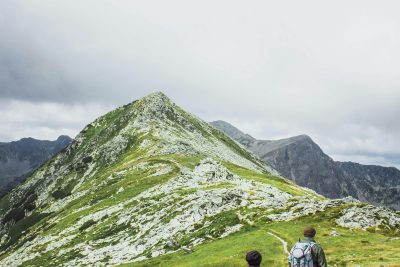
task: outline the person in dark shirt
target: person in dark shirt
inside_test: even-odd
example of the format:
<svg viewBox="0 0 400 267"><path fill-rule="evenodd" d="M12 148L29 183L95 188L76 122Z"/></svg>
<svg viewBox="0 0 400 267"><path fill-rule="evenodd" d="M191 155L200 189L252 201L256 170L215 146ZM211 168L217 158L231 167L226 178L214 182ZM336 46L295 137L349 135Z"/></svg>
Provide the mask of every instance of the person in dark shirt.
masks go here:
<svg viewBox="0 0 400 267"><path fill-rule="evenodd" d="M313 266L320 267L327 267L327 264L325 254L321 246L316 242L314 238L316 234L316 230L314 227L310 226L306 226L303 232L304 238L297 243L307 243L312 244L311 248L311 252L313 264ZM289 267L292 267L290 263L289 261Z"/></svg>

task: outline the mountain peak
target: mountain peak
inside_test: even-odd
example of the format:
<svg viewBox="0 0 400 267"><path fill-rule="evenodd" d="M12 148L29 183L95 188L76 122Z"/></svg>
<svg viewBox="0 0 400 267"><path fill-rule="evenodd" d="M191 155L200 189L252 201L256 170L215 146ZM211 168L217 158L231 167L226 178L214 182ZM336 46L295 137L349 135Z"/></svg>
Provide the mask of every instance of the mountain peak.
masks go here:
<svg viewBox="0 0 400 267"><path fill-rule="evenodd" d="M302 134L300 135L295 136L285 139L288 140L295 142L304 141L309 141L313 142L312 138L309 136L305 134Z"/></svg>
<svg viewBox="0 0 400 267"><path fill-rule="evenodd" d="M19 139L21 140L15 141L11 141L14 142L27 142L36 141L39 139L35 139L31 137L25 137L23 138Z"/></svg>
<svg viewBox="0 0 400 267"><path fill-rule="evenodd" d="M151 101L155 101L159 102L160 101L164 102L166 101L170 101L170 100L163 92L160 91L154 92L147 95L140 99L142 100Z"/></svg>
<svg viewBox="0 0 400 267"><path fill-rule="evenodd" d="M233 162L239 165L253 169L263 170L267 167L256 158L222 133L217 131L205 122L181 108L161 92L155 92L106 114L89 124L81 132L77 137L72 149L78 146L87 147L85 154L94 154L100 160L110 164L120 156L123 152L140 147L146 154L159 155L172 153L185 154L185 153L206 155L227 161Z"/></svg>
<svg viewBox="0 0 400 267"><path fill-rule="evenodd" d="M70 142L72 139L72 138L67 135L61 135L57 138L56 142L57 141L61 142L66 141Z"/></svg>
<svg viewBox="0 0 400 267"><path fill-rule="evenodd" d="M140 113L146 117L151 117L151 119L158 118L165 118L166 114L169 113L173 112L173 109L177 107L164 93L160 92L156 92L145 96L137 101L134 102L135 103L137 102L138 106L137 106Z"/></svg>
<svg viewBox="0 0 400 267"><path fill-rule="evenodd" d="M173 103L172 102L165 94L159 91L160 92L155 92L147 95L140 99L139 100L139 101L147 104L148 105L153 105L160 106L165 105Z"/></svg>

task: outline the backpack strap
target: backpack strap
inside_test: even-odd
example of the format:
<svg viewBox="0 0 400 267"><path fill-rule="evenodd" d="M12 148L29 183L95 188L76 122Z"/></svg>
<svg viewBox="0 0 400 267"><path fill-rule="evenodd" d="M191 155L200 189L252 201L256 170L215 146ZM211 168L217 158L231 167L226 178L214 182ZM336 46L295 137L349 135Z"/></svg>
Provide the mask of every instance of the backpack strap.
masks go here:
<svg viewBox="0 0 400 267"><path fill-rule="evenodd" d="M318 243L311 241L309 243L311 247L311 248Z"/></svg>

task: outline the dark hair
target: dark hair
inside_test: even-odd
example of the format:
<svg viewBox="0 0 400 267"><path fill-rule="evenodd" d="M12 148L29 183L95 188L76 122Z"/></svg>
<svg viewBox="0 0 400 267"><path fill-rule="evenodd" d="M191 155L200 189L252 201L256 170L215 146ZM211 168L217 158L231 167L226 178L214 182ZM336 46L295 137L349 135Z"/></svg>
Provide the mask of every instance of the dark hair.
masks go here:
<svg viewBox="0 0 400 267"><path fill-rule="evenodd" d="M262 257L260 253L257 251L251 251L247 253L246 257L246 261L247 261L249 266L253 266L255 267L260 266L261 260L262 262Z"/></svg>
<svg viewBox="0 0 400 267"><path fill-rule="evenodd" d="M313 238L316 234L316 229L314 227L310 226L306 226L304 229L304 233L303 231L305 237L308 237Z"/></svg>

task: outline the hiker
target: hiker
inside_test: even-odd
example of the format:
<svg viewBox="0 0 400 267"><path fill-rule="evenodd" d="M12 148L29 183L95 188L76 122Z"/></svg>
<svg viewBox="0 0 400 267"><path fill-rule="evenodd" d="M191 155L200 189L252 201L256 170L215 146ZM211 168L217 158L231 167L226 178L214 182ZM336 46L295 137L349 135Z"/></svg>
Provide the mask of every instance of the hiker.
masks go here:
<svg viewBox="0 0 400 267"><path fill-rule="evenodd" d="M260 267L260 263L261 265L262 258L261 254L257 251L249 251L246 256L246 260L248 264L248 267Z"/></svg>
<svg viewBox="0 0 400 267"><path fill-rule="evenodd" d="M295 244L291 250L288 258L289 266L290 267L327 267L326 259L324 252L322 248L319 244L315 242L314 238L316 234L316 229L310 226L306 226L304 229L304 239L299 241Z"/></svg>

